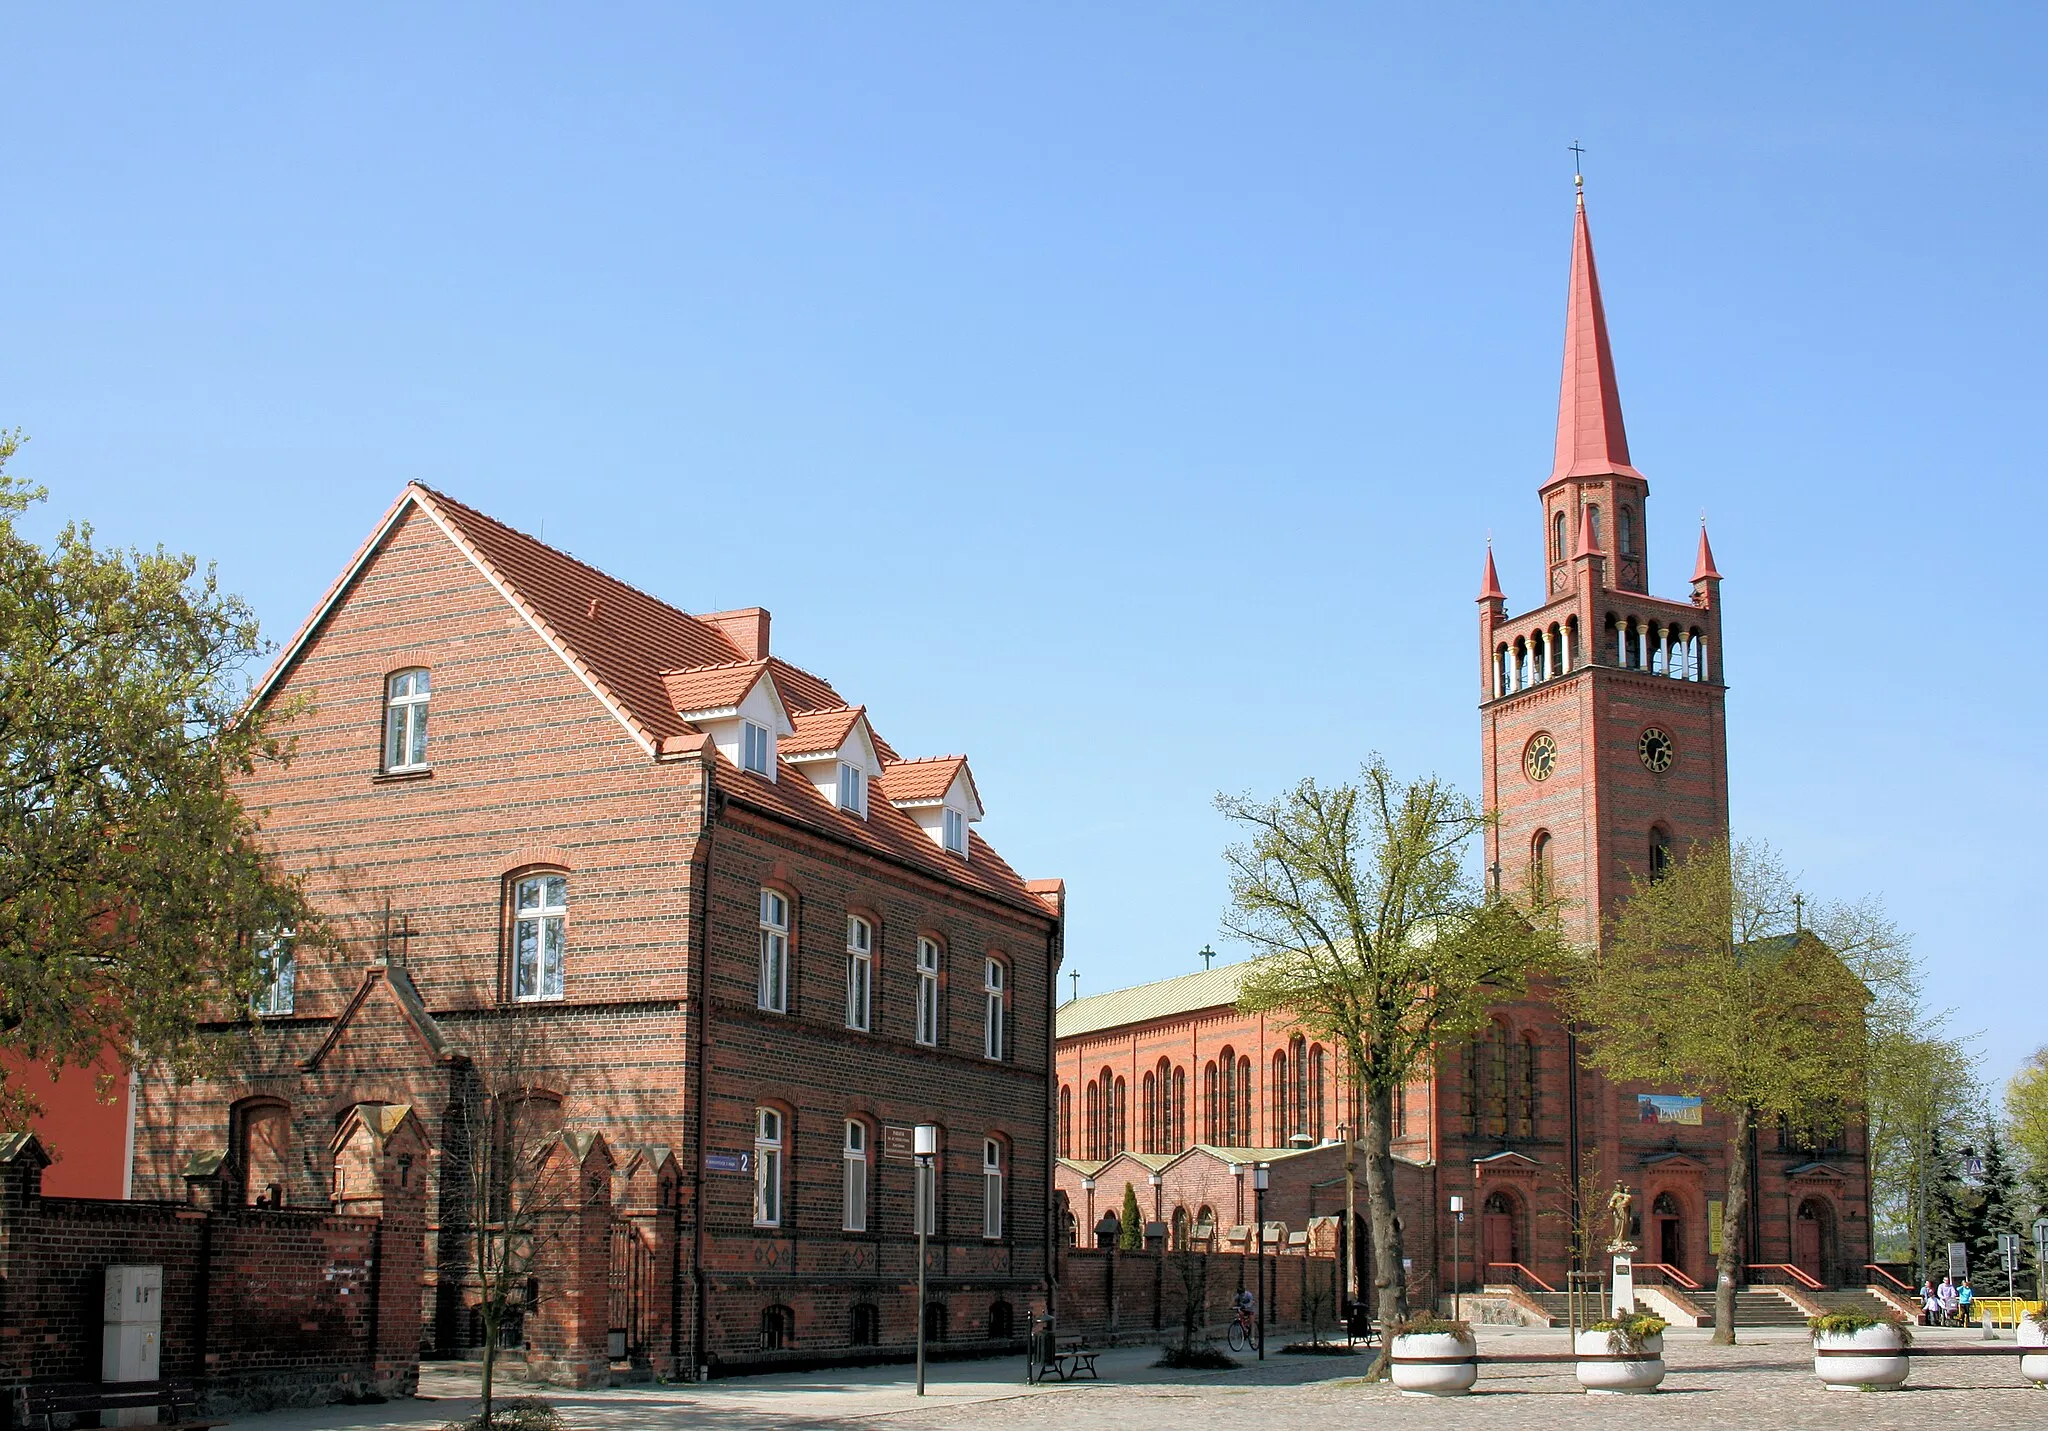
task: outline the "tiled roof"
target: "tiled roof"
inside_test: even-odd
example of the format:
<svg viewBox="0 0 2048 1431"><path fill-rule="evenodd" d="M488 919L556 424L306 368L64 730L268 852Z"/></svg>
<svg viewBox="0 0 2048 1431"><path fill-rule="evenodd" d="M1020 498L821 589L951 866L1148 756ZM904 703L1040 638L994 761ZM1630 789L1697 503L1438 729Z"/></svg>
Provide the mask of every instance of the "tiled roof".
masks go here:
<svg viewBox="0 0 2048 1431"><path fill-rule="evenodd" d="M690 713L730 708L742 701L769 666L767 661L744 661L661 673L661 679L676 713L687 718Z"/></svg>
<svg viewBox="0 0 2048 1431"><path fill-rule="evenodd" d="M794 734L782 738L777 745L778 752L786 757L835 752L843 747L855 726L864 716L864 707L842 707L829 709L797 711L792 716Z"/></svg>
<svg viewBox="0 0 2048 1431"><path fill-rule="evenodd" d="M407 509L414 505L445 530L650 751L693 746L702 736L678 711L722 708L740 699L765 667L792 717L831 712L859 714L824 679L776 657L753 662L717 628L417 482L407 489L256 688L251 700L264 700ZM1048 907L987 844L971 832L968 861L943 853L914 821L885 801L870 801L870 819L836 809L808 779L796 775L773 782L740 771L719 755L715 778L732 796L1044 916ZM876 752L884 762L905 763L876 736Z"/></svg>
<svg viewBox="0 0 2048 1431"><path fill-rule="evenodd" d="M1236 1003L1244 976L1253 966L1254 961L1244 961L1169 979L1073 1000L1057 1009L1056 1037L1064 1038Z"/></svg>
<svg viewBox="0 0 2048 1431"><path fill-rule="evenodd" d="M884 765L883 787L890 801L903 802L937 801L944 797L966 761L965 756L952 755L898 761Z"/></svg>

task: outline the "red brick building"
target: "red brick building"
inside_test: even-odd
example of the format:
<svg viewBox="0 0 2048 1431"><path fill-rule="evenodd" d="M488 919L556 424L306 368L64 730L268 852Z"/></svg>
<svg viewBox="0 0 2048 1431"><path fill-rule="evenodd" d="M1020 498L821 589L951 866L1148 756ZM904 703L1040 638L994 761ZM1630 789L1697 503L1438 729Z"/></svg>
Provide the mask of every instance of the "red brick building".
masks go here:
<svg viewBox="0 0 2048 1431"><path fill-rule="evenodd" d="M400 497L259 688L259 701L305 700L293 763L257 772L244 791L286 864L304 875L337 940L275 950L277 980L251 1015L221 1022L242 1070L231 1080L180 1087L146 1075L139 1080L135 1195L172 1197L192 1155L224 1154L250 1201L321 1208L343 1195L328 1151L338 1118L368 1103L415 1107L434 1147L425 1340L446 1353L475 1342L454 1178L440 1177L466 1126L458 1112L488 1094L492 1052L522 1041L520 1096L491 1113L490 1127L566 1138L574 1156L614 1177L614 1284L607 1326L634 1361L659 1369L872 1356L913 1340L916 1312L910 1128L924 1121L941 1127L927 1317L936 1335L981 1343L1010 1338L1047 1283L1051 1007L1063 925L1058 881L1024 882L972 828L983 808L965 758L905 759L830 684L771 652L769 613L754 609L692 617L423 486Z"/></svg>
<svg viewBox="0 0 2048 1431"><path fill-rule="evenodd" d="M1720 578L1703 528L1688 598L1649 595L1646 479L1631 464L1583 200L1575 224L1555 462L1539 493L1547 591L1538 606L1511 616L1489 552L1480 600L1479 689L1485 803L1501 815L1485 850L1491 880L1513 887L1540 881L1573 898L1578 939L1595 940L1636 874L1652 873L1686 844L1725 836L1728 818ZM1541 993L1501 1006L1468 1047L1442 1050L1434 1071L1410 1085L1396 1107L1394 1152L1409 1255L1435 1270L1438 1287L1508 1281L1560 1287L1569 1268L1573 1171L1634 1190L1640 1265L1662 1266L1675 1284L1709 1283L1726 1188L1723 1120L1716 1109L1667 1089L1612 1085L1583 1063L1562 1019ZM1340 1057L1274 1018L1236 1012L1237 968L1226 967L1068 1003L1058 1014L1060 1189L1071 1203L1103 1160L1128 1150L1160 1159L1164 1207L1195 1217L1206 1187L1177 1188L1182 1166L1211 1183L1217 1154L1256 1157L1338 1136L1340 1124L1358 1125L1357 1104ZM1792 1265L1824 1284L1861 1283L1871 1254L1862 1130L1851 1127L1818 1149L1770 1133L1754 1153L1746 1262ZM1445 1211L1450 1193L1465 1196L1468 1215L1456 1259ZM1299 1229L1316 1208L1289 1198L1267 1212Z"/></svg>

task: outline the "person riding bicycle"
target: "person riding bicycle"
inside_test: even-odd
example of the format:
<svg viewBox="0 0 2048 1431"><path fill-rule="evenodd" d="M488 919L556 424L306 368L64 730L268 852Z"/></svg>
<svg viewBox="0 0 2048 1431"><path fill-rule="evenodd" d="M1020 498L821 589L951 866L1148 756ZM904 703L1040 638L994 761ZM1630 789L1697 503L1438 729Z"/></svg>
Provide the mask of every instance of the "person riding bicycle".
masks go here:
<svg viewBox="0 0 2048 1431"><path fill-rule="evenodd" d="M1248 1329L1252 1326L1255 1312L1255 1300L1253 1294L1247 1289L1240 1289L1234 1300L1234 1306L1238 1320Z"/></svg>

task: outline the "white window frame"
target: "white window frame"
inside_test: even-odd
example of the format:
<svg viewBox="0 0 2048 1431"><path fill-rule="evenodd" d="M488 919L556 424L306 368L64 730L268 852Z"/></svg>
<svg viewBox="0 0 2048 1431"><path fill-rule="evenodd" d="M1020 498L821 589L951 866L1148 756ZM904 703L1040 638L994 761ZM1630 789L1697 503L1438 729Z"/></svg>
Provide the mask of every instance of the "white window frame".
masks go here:
<svg viewBox="0 0 2048 1431"><path fill-rule="evenodd" d="M967 821L963 812L946 806L942 812L942 836L943 848L966 859L968 851Z"/></svg>
<svg viewBox="0 0 2048 1431"><path fill-rule="evenodd" d="M1004 1148L1000 1139L984 1138L982 1170L984 1199L984 1217L983 1236L985 1240L999 1240L1004 1236L1003 1169Z"/></svg>
<svg viewBox="0 0 2048 1431"><path fill-rule="evenodd" d="M512 963L513 994L515 1002L538 1002L562 999L566 955L567 877L565 873L542 871L515 879L513 888ZM534 962L530 984L522 940L533 939ZM525 901L529 889L535 892L535 902L529 906ZM549 938L552 931L554 941L552 965L549 958Z"/></svg>
<svg viewBox="0 0 2048 1431"><path fill-rule="evenodd" d="M285 1016L294 1013L296 974L295 931L285 930L264 941L259 953L268 974L267 983L252 997L252 1012L261 1016Z"/></svg>
<svg viewBox="0 0 2048 1431"><path fill-rule="evenodd" d="M782 1222L782 1169L786 1136L786 1121L780 1110L760 1106L756 1111L756 1127L754 1145L755 1196L754 1225L758 1227L779 1227Z"/></svg>
<svg viewBox="0 0 2048 1431"><path fill-rule="evenodd" d="M847 979L845 1023L848 1029L866 1032L872 1029L873 973L873 926L861 916L849 915L847 930Z"/></svg>
<svg viewBox="0 0 2048 1431"><path fill-rule="evenodd" d="M784 1013L788 1012L788 982L790 903L787 896L776 890L764 887L760 893L759 916L759 962L757 980L757 1007L765 1011Z"/></svg>
<svg viewBox="0 0 2048 1431"><path fill-rule="evenodd" d="M862 767L842 762L838 766L838 803L840 808L866 819L867 811L865 773Z"/></svg>
<svg viewBox="0 0 2048 1431"><path fill-rule="evenodd" d="M1007 1055L1007 1038L1005 992L1006 968L1000 960L991 957L985 960L984 988L985 1002L985 1058L994 1061L1002 1061Z"/></svg>
<svg viewBox="0 0 2048 1431"><path fill-rule="evenodd" d="M846 1232L863 1232L867 1231L869 1171L869 1129L865 1123L857 1119L847 1119L845 1128L842 1152L843 1178L842 1228Z"/></svg>
<svg viewBox="0 0 2048 1431"><path fill-rule="evenodd" d="M401 773L429 769L427 737L431 686L429 669L422 667L393 672L386 680L385 722L382 769L387 773Z"/></svg>
<svg viewBox="0 0 2048 1431"><path fill-rule="evenodd" d="M942 954L938 940L921 935L918 941L917 965L916 1042L928 1046L937 1046L940 1040L941 988L940 977Z"/></svg>
<svg viewBox="0 0 2048 1431"><path fill-rule="evenodd" d="M753 773L767 775L771 772L774 756L773 734L767 728L750 721L742 721L741 740L742 768Z"/></svg>

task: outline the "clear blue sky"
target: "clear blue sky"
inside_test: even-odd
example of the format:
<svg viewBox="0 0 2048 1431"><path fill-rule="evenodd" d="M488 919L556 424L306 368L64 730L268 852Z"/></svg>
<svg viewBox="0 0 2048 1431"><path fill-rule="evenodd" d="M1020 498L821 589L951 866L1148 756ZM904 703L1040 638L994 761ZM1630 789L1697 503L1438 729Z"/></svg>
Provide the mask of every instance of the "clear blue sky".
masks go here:
<svg viewBox="0 0 2048 1431"><path fill-rule="evenodd" d="M0 420L34 437L16 466L109 538L198 551L287 636L408 478L436 485L689 609L768 605L780 651L836 681L904 752L969 752L990 811L982 830L1024 874L1070 881L1070 960L1087 992L1196 968L1225 896L1212 792L1346 775L1365 752L1478 785L1474 597L1489 528L1514 608L1535 603L1568 255L1571 139L1579 137L1635 461L1651 478L1653 587L1682 595L1699 511L1708 509L1725 583L1736 828L1776 843L1820 897L1877 893L1919 938L1936 999L1980 1030L1995 1078L2048 1036L2042 939L2045 654L2038 586L2043 470L2048 21L2039 7L1140 5L441 6L9 6L0 102Z"/></svg>

